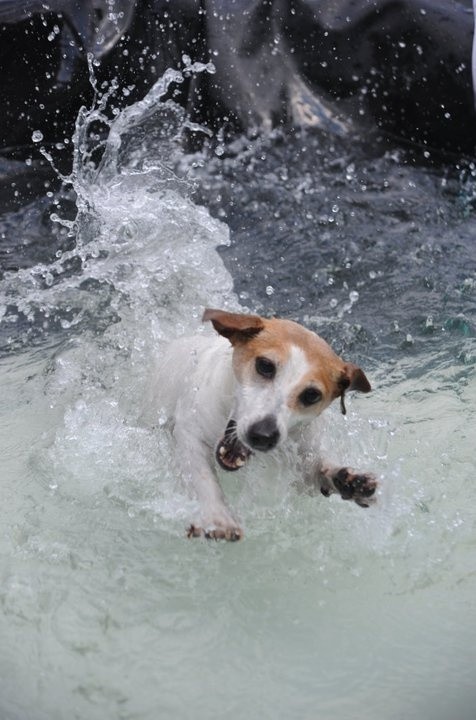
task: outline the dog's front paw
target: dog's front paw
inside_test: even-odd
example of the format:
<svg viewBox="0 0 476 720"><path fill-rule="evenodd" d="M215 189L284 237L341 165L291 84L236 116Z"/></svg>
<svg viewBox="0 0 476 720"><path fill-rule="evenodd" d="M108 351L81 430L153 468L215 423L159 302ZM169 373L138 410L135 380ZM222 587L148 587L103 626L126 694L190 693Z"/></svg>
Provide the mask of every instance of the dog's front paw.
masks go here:
<svg viewBox="0 0 476 720"><path fill-rule="evenodd" d="M374 496L378 483L376 477L370 473L358 473L349 468L342 468L331 475L331 480L336 492L338 492L344 500L352 500L362 507L368 507L377 500ZM323 485L321 489L324 495L329 495L329 486Z"/></svg>
<svg viewBox="0 0 476 720"><path fill-rule="evenodd" d="M204 528L191 524L187 531L187 538L203 537L207 539L234 541L238 541L242 539L243 535L242 529L238 526L228 526L217 525Z"/></svg>

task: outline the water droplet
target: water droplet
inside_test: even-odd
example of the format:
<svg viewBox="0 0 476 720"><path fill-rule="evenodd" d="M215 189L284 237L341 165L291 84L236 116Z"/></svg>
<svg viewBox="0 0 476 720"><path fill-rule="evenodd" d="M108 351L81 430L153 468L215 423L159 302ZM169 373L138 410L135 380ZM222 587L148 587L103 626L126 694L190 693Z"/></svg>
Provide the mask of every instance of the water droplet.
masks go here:
<svg viewBox="0 0 476 720"><path fill-rule="evenodd" d="M265 291L268 296L269 296L273 295L275 291L273 286L272 285L268 285Z"/></svg>
<svg viewBox="0 0 476 720"><path fill-rule="evenodd" d="M40 130L34 130L31 137L33 142L37 143L42 141L44 136Z"/></svg>
<svg viewBox="0 0 476 720"><path fill-rule="evenodd" d="M167 423L168 417L164 410L162 408L159 412L158 417L158 422L159 426L163 427Z"/></svg>

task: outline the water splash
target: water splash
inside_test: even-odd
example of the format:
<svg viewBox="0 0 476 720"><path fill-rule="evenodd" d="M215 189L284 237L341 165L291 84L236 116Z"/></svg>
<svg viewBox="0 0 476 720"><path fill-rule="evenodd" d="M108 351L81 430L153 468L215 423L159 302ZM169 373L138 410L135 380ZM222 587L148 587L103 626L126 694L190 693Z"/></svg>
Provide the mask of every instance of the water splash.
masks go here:
<svg viewBox="0 0 476 720"><path fill-rule="evenodd" d="M71 220L54 211L49 218L65 232L71 247L58 253L55 260L15 272L7 272L0 286L0 304L3 322L13 336L16 323L20 332L16 342L8 343L13 349L31 338L24 325L33 327L45 339L51 330L98 330L120 321L122 314L137 313L136 324L146 323L145 318L169 318L160 334L183 331L192 318L197 319L204 304L233 302L232 282L215 250L216 246L229 243L227 228L190 201L193 183L175 172L175 165L181 154L183 131L208 132L205 128L189 123L182 108L166 97L173 85L183 82L185 75L213 71L213 66L184 60L185 71L167 70L142 101L124 109L111 121L106 110L117 89L117 83L100 93L93 75L93 57L89 56L90 72L95 95L92 107L80 109L73 139L73 168L69 177L61 176L64 183L72 186L76 200L76 215ZM109 130L103 140L95 131L99 124ZM99 163L93 160L99 149L103 153ZM43 149L43 154L53 162L53 158Z"/></svg>

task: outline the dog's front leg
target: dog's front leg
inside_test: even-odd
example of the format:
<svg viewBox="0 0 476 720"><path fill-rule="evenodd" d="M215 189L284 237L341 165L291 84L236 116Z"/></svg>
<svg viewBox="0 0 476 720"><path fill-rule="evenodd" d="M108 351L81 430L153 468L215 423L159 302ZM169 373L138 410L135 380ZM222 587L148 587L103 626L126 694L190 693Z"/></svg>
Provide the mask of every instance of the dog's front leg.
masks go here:
<svg viewBox="0 0 476 720"><path fill-rule="evenodd" d="M368 507L376 501L375 492L378 484L376 478L372 473L364 472L358 472L349 467L330 465L322 460L320 442L319 443L320 427L307 427L302 434L299 445L299 454L301 461L302 476L304 481L304 490L310 494L318 492L327 497L333 494L338 494L345 500L352 500L362 507Z"/></svg>
<svg viewBox="0 0 476 720"><path fill-rule="evenodd" d="M210 447L200 439L190 437L189 432L176 432L177 456L184 478L190 485L199 502L200 510L200 518L198 524L191 524L187 531L187 537L204 537L208 539L224 539L230 541L236 541L242 538L244 532L228 507L222 490L215 475Z"/></svg>

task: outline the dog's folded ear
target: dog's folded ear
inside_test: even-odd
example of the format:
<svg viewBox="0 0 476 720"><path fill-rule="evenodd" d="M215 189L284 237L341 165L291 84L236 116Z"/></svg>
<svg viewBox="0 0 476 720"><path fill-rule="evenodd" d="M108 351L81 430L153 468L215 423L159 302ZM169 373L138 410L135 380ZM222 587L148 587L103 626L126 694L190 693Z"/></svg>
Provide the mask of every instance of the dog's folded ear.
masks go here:
<svg viewBox="0 0 476 720"><path fill-rule="evenodd" d="M211 321L216 331L221 335L227 338L233 345L240 342L246 342L256 335L263 329L264 325L262 318L256 315L248 315L236 313L232 313L221 310L207 308L202 317L202 321Z"/></svg>
<svg viewBox="0 0 476 720"><path fill-rule="evenodd" d="M371 386L364 372L357 366L352 363L345 363L344 369L338 382L339 392L341 403L341 410L342 414L346 414L346 409L344 400L346 390L354 390L367 393L371 390Z"/></svg>
<svg viewBox="0 0 476 720"><path fill-rule="evenodd" d="M361 368L351 363L346 363L344 368L345 378L349 381L346 389L350 390L354 390L366 393L371 390L371 386L366 376Z"/></svg>

